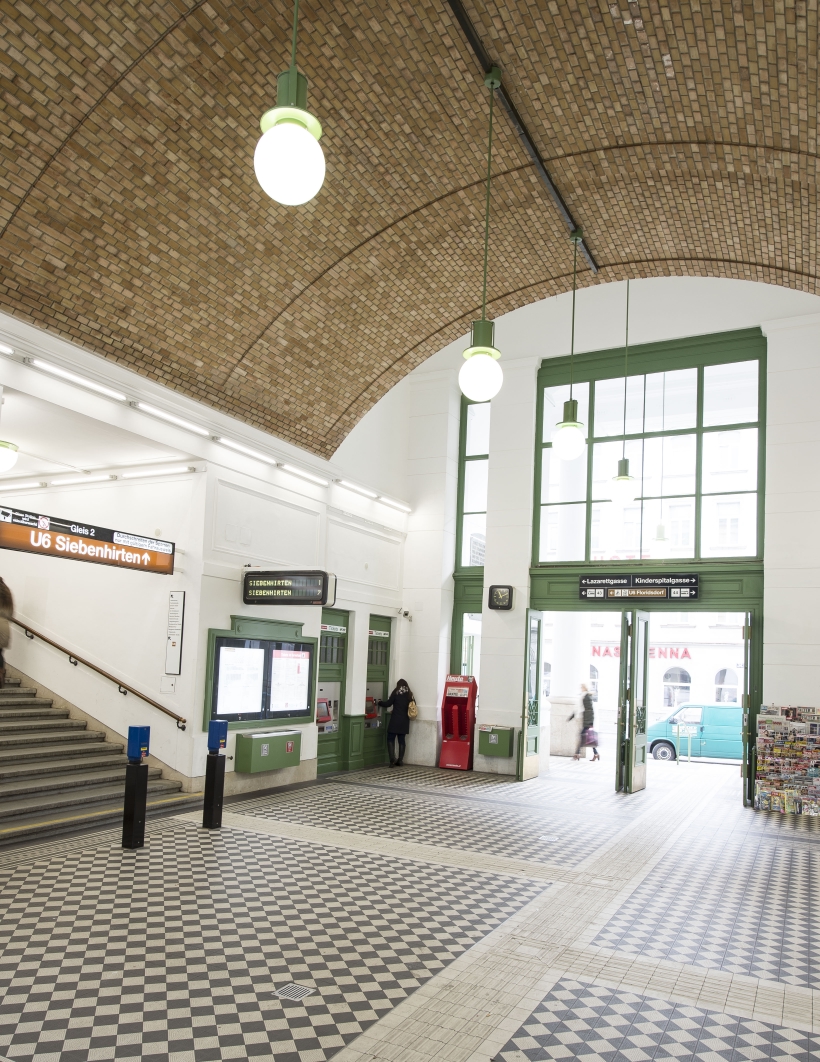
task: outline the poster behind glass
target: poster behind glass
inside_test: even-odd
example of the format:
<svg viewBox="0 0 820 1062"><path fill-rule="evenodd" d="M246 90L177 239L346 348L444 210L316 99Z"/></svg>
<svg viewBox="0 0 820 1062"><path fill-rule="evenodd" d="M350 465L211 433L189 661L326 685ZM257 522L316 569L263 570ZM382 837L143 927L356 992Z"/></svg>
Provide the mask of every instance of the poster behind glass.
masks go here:
<svg viewBox="0 0 820 1062"><path fill-rule="evenodd" d="M211 717L239 721L309 718L312 710L311 697L314 647L312 643L217 637L215 641L214 666Z"/></svg>

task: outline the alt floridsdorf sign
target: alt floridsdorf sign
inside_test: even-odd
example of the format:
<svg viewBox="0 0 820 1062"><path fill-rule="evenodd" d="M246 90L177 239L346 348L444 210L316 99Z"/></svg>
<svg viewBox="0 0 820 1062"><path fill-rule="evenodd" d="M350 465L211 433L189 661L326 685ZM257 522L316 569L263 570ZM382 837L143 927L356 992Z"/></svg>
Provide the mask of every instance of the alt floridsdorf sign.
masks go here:
<svg viewBox="0 0 820 1062"><path fill-rule="evenodd" d="M4 548L95 563L141 570L161 574L173 574L175 548L174 543L6 507L0 506L0 548Z"/></svg>

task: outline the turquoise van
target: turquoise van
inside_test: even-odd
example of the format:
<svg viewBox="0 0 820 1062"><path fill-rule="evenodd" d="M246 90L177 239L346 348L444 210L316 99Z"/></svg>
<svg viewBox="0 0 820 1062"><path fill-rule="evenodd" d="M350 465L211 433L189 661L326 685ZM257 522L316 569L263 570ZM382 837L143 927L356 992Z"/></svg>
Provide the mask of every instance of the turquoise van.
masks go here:
<svg viewBox="0 0 820 1062"><path fill-rule="evenodd" d="M654 758L658 760L675 760L677 746L682 757L689 754L689 739L685 734L684 728L696 728L691 738L691 756L742 760L742 707L735 703L698 704L687 702L677 706L669 717L650 726L647 733L647 743ZM676 723L681 725L681 738L676 737Z"/></svg>

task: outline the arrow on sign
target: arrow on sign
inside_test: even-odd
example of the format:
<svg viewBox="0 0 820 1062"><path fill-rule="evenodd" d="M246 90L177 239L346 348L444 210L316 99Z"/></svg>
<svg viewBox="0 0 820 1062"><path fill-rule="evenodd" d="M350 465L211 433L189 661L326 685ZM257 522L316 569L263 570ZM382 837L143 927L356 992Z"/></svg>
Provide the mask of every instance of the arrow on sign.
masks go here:
<svg viewBox="0 0 820 1062"><path fill-rule="evenodd" d="M145 564L146 564L151 560L150 556L147 552L142 555L142 559Z"/></svg>

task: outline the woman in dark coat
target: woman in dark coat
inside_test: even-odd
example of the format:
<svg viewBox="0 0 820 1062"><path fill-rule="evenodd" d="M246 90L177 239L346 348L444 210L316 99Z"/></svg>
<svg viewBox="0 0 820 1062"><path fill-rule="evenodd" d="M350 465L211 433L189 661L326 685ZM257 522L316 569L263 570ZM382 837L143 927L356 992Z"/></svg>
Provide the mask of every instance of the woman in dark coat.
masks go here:
<svg viewBox="0 0 820 1062"><path fill-rule="evenodd" d="M404 679L399 679L393 691L388 699L379 701L379 705L384 708L392 707L387 730L387 741L390 767L401 767L405 750L406 736L409 732L410 721L408 712L409 706L414 697L412 692ZM395 756L395 742L398 738L398 757Z"/></svg>
<svg viewBox="0 0 820 1062"><path fill-rule="evenodd" d="M579 760L581 751L586 744L586 736L588 731L594 728L594 710L592 698L586 686L582 684L581 688L583 695L582 703L583 711L582 728L578 747L572 759ZM593 746L593 762L600 759L597 746ZM575 713L568 718L571 720L575 718Z"/></svg>

